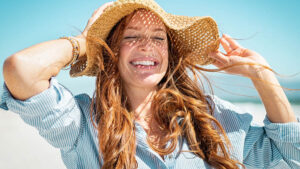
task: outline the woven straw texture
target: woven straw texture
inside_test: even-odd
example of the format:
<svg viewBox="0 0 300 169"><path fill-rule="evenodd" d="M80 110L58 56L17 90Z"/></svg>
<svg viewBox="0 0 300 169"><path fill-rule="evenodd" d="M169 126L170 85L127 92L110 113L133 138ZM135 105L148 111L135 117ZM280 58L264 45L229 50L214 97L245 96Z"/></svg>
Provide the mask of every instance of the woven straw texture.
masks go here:
<svg viewBox="0 0 300 169"><path fill-rule="evenodd" d="M70 74L73 77L85 75L88 76L96 76L99 71L103 66L102 58L98 55L102 50L102 46L88 39L92 37L95 38L105 40L113 27L118 21L136 10L141 8L149 10L161 18L161 19L168 28L171 42L173 46L181 56L184 56L190 62L201 65L206 65L211 63L214 61L208 57L208 53L217 50L219 47L219 36L216 22L210 17L195 17L181 16L170 14L164 11L157 3L152 0L117 0L103 12L103 13L94 23L89 30L87 36L87 49L86 57L81 57L81 59L71 67Z"/></svg>

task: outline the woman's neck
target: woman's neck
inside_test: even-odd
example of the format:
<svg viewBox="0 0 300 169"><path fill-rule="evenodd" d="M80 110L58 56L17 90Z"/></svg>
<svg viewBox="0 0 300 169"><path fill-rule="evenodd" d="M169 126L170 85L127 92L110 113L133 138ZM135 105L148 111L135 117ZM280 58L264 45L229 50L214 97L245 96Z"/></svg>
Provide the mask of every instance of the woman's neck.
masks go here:
<svg viewBox="0 0 300 169"><path fill-rule="evenodd" d="M158 123L154 120L153 115L153 111L151 108L152 101L154 96L156 93L156 89L150 90L138 88L129 88L131 89L126 89L126 92L130 102L130 105L133 112L134 110L135 116L135 122L139 123L143 128L147 134L148 135L148 139L156 146L160 148L161 148L165 145L162 143L162 139L167 134L158 127Z"/></svg>
<svg viewBox="0 0 300 169"><path fill-rule="evenodd" d="M156 92L156 88L148 89L149 88L144 88L128 87L127 89L126 87L126 92L129 99L131 109L135 114L135 121L142 125L143 126L148 126L148 125L152 119L153 116L151 108L152 99Z"/></svg>

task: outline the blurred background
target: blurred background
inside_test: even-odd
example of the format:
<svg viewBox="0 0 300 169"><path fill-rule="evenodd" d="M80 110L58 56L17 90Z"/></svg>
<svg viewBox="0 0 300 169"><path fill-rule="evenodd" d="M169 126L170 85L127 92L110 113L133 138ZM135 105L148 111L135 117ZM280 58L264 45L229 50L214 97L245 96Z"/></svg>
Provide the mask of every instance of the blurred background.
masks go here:
<svg viewBox="0 0 300 169"><path fill-rule="evenodd" d="M285 1L249 0L244 1L230 0L225 1L217 0L174 0L170 1L162 0L156 0L167 12L179 15L196 16L212 16L216 21L220 31L220 36L224 33L228 34L237 39L240 44L261 54L278 74L279 81L283 87L293 89L300 89L300 59L299 48L300 30L299 9L300 1L294 0ZM67 0L61 1L57 0L47 1L30 0L24 1L18 0L10 1L6 0L1 3L0 10L0 23L1 27L0 36L0 82L1 86L0 93L2 93L2 86L4 82L2 72L3 65L5 58L20 50L45 41L56 39L62 36L76 36L82 31L93 12L101 5L109 1L99 0L80 1L76 0ZM59 150L52 148L44 139L40 137L35 129L25 124L17 115L12 112L0 110L0 168L65 168L61 159ZM204 73L210 80L215 94L224 99L232 102L238 106L254 114L259 122L263 119L265 112L257 94L250 80L242 77L227 75L223 73ZM95 79L91 77L70 78L67 71L61 71L57 77L58 81L72 91L74 95L81 93L87 93L91 96L94 90ZM296 113L300 115L300 91L286 90L289 99Z"/></svg>

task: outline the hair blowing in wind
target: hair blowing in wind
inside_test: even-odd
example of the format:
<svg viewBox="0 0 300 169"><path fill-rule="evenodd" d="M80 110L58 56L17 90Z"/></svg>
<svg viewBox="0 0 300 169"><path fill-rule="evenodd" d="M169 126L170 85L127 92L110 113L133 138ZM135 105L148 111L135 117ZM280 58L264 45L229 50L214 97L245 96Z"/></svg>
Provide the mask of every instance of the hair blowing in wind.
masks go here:
<svg viewBox="0 0 300 169"><path fill-rule="evenodd" d="M158 85L158 90L154 97L151 105L154 112L154 116L162 133L166 133L165 137L162 141L162 147L158 147L147 138L148 142L151 148L161 155L165 155L174 151L180 138L185 138L188 142L190 150L209 164L217 168L237 168L244 165L234 159L230 155L230 143L220 123L212 116L213 112L213 108L207 101L203 92L200 87L198 82L199 78L195 69L202 69L197 66L185 61L183 56L180 57L169 42L169 63L167 72L165 76ZM104 69L99 72L97 76L95 94L92 102L91 113L96 121L95 127L97 127L98 133L100 157L103 159L103 168L111 169L112 168L137 168L137 163L135 158L136 148L136 144L134 116L134 112L131 112L126 93L122 85L122 81L117 66L118 58L117 54L119 50L118 45L121 39L123 31L128 21L132 15L130 15L120 21L111 31L105 43L101 40L97 39L92 39L100 44L98 45L106 47L100 58L104 64ZM192 80L187 71L189 69L195 78ZM178 118L183 119L179 124ZM168 141L170 142L169 146L166 146Z"/></svg>

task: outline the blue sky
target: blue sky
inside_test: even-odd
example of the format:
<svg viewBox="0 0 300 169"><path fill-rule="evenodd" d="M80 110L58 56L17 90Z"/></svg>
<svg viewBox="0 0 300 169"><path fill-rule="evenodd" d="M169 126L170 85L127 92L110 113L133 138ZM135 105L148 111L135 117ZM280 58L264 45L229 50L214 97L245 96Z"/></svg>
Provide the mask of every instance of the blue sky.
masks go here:
<svg viewBox="0 0 300 169"><path fill-rule="evenodd" d="M283 75L290 75L300 72L300 56L299 51L300 45L299 41L300 37L300 9L299 11L300 1L294 0L285 1L281 0L247 0L242 1L234 0L209 0L205 1L199 0L156 0L167 12L179 15L196 16L212 16L216 21L219 27L220 33L226 33L235 38L244 39L238 42L247 48L255 50L265 57L274 70ZM0 21L1 26L0 37L0 62L1 68L0 83L3 83L2 69L5 58L20 50L41 42L58 38L62 36L74 36L79 33L78 29L83 30L93 11L107 1L93 0L86 1L72 0L53 0L49 1L33 0L19 0L1 2L0 11ZM91 94L94 86L94 78L69 78L67 71L63 71L57 76L58 80L76 94L84 92ZM285 79L283 81L295 81L300 82L300 75Z"/></svg>

